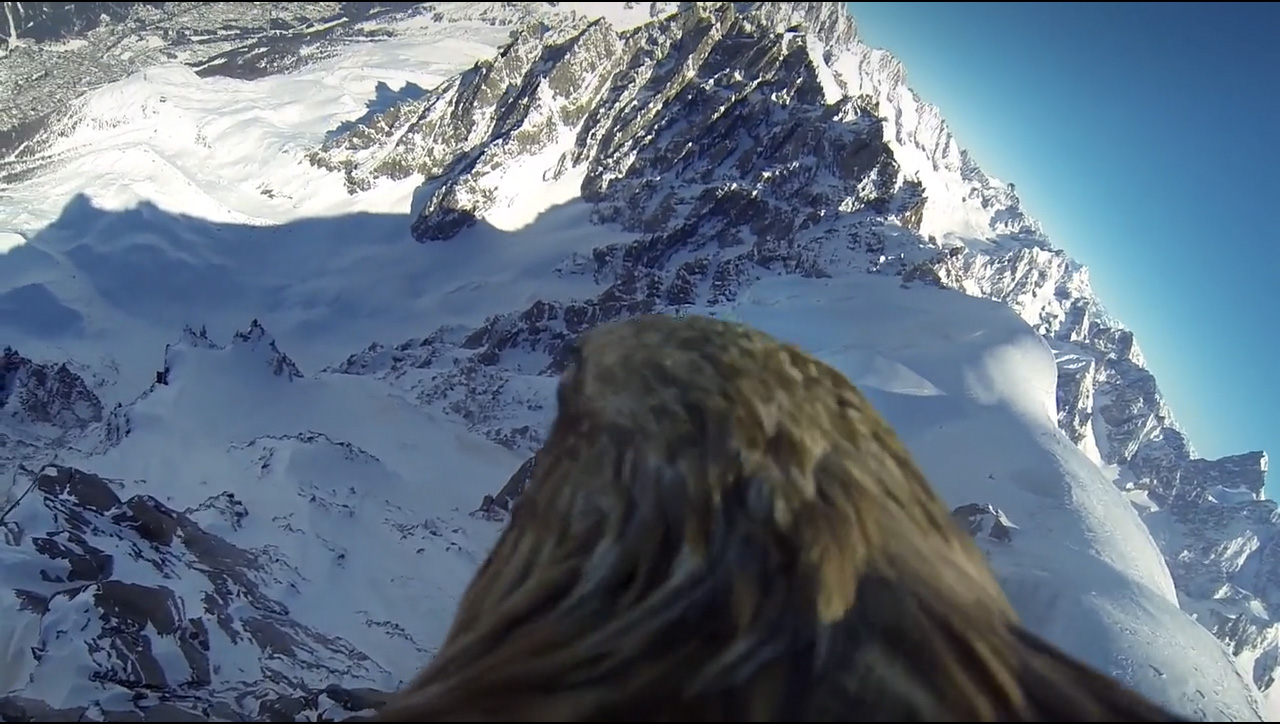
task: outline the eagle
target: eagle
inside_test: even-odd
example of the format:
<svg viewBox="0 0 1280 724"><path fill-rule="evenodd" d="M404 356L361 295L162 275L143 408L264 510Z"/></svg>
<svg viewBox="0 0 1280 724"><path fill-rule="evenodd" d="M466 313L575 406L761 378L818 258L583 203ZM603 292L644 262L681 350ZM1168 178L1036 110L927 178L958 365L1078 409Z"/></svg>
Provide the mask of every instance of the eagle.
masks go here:
<svg viewBox="0 0 1280 724"><path fill-rule="evenodd" d="M464 593L446 639L435 657L375 715L375 721L971 721L1187 721L1056 648L1023 626L972 536L959 528L889 424L844 375L814 357L749 326L709 317L654 315L603 324L578 337L557 386L557 415L506 528Z"/></svg>

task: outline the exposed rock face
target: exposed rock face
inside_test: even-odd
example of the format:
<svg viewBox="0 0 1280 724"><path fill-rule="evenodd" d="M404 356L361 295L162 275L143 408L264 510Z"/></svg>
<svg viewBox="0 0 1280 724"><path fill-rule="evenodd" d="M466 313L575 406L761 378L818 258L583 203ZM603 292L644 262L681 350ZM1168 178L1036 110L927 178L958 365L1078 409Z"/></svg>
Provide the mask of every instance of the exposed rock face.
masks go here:
<svg viewBox="0 0 1280 724"><path fill-rule="evenodd" d="M252 354L260 356L272 375L291 381L303 376L291 358L279 349L274 339L255 318L246 331L234 333L232 344L232 348L241 348ZM207 335L203 335L203 340L208 341Z"/></svg>
<svg viewBox="0 0 1280 724"><path fill-rule="evenodd" d="M0 510L10 503L16 492L8 489L11 484L9 468L19 464L37 464L54 459L55 453L51 452L84 434L97 429L96 423L104 419L103 404L89 383L67 362L56 363L33 360L6 346L0 354Z"/></svg>
<svg viewBox="0 0 1280 724"><path fill-rule="evenodd" d="M1131 476L1130 488L1143 493L1162 510L1147 514L1148 524L1166 556L1185 609L1198 613L1200 620L1233 650L1263 692L1273 686L1280 666L1280 621L1269 612L1280 611L1280 590L1268 581L1280 581L1280 562L1268 549L1269 542L1280 537L1280 519L1274 515L1275 503L1262 499L1267 467L1267 455L1259 450L1212 460L1199 458L1166 404L1131 332L1110 317L1089 290L1087 271L1060 252L1026 248L1003 260L967 255L945 258L937 268L945 284L1007 303L1050 340L1059 354L1058 410L1060 427L1075 441L1093 443L1105 463L1122 466Z"/></svg>
<svg viewBox="0 0 1280 724"><path fill-rule="evenodd" d="M307 20L389 5L422 5L412 11L513 27L512 41L495 56L418 98L401 102L312 152L311 163L340 171L354 192L390 179L423 178L411 231L424 244L466 244L468 227L501 223L504 210L534 190L511 180L520 169L558 203L584 201L613 241L565 257L554 273L591 291L578 296L539 300L469 327L444 327L396 345L372 344L331 371L382 376L504 446L532 452L542 440L567 340L601 322L651 311L727 310L761 278L777 275L835 278L867 273L949 288L1009 304L1041 333L1059 356L1058 423L1072 440L1123 471L1126 484L1153 504L1145 518L1167 557L1184 607L1229 646L1260 689L1274 686L1280 654L1280 515L1262 495L1267 460L1262 452L1200 460L1171 416L1130 332L1109 317L1092 293L1085 270L1051 247L1010 186L986 176L951 135L939 111L910 92L901 63L858 42L855 26L838 3L648 3L649 23L625 31L544 3L224 3L172 11L140 3L89 3L78 8L133 5L158 43L123 45L131 59L72 73L57 70L95 54L113 58L120 34L110 27L87 34L84 51L21 48L12 55L53 81L23 84L21 102L0 105L0 145L26 144L27 123L79 88L120 77L169 43L190 49L193 35L219 35L196 56L202 73L251 77L304 62L254 34L280 24L312 39ZM5 556L39 569L43 586L15 594L37 627L39 651L118 689L117 703L64 709L54 698L0 698L0 719L334 719L363 710L380 695L357 687L378 668L357 650L290 620L287 606L263 591L272 571L271 552L238 548L199 527L211 515L234 527L249 511L224 492L187 511L174 511L148 495L121 500L110 482L61 468L45 474L4 521ZM50 439L91 427L85 451L105 451L131 433L127 407L107 412L72 366L42 365L6 351L0 381L0 414L23 422L21 434L0 427L0 459L37 460ZM224 348L191 328L166 353L159 384L186 348L224 349L289 382L301 373L256 321ZM1017 545L1017 528L992 506L973 503L954 512L984 543ZM528 483L533 457L481 506L486 515L501 516ZM96 632L87 645L58 639L59 630L87 622ZM52 22L55 3L22 3L29 19ZM18 38L36 38L37 24L23 19ZM969 249L954 242L958 235L986 241Z"/></svg>
<svg viewBox="0 0 1280 724"><path fill-rule="evenodd" d="M290 381L303 376L293 360L278 347L274 338L255 318L246 330L234 333L229 349L254 360L272 375ZM177 345L166 345L163 368L157 376L157 383L166 384L176 365L175 354L184 348L220 350L225 348L210 339L204 326L198 330L186 326Z"/></svg>
<svg viewBox="0 0 1280 724"><path fill-rule="evenodd" d="M957 507L952 513L952 518L963 528L975 536L1001 543L1012 543L1017 528L1001 510L989 504L972 503Z"/></svg>
<svg viewBox="0 0 1280 724"><path fill-rule="evenodd" d="M890 54L861 45L851 21L822 3L689 3L679 12L621 33L602 22L531 22L518 28L500 54L416 100L405 102L311 154L313 164L343 171L352 191L373 187L383 179L424 178L412 231L423 243L466 243L459 235L475 223L494 223L525 187L510 186L510 168L530 167L592 206L592 219L631 237L563 260L558 275L592 280L599 292L576 299L544 299L469 329L446 328L392 347L374 345L335 368L338 372L384 375L503 445L533 451L550 416L550 376L561 370L563 345L583 330L604 321L646 312L727 306L762 276L784 274L829 277L860 273L888 274L999 301L1017 310L1059 353L1058 424L1071 439L1124 471L1125 484L1163 509L1150 517L1188 609L1211 611L1200 619L1235 651L1261 688L1271 687L1280 655L1271 615L1248 613L1215 582L1256 595L1269 611L1280 610L1280 567L1269 543L1280 531L1260 499L1266 463L1263 453L1200 460L1172 417L1131 333L1110 317L1090 289L1086 270L1050 245L1037 223L1023 212L1012 187L986 176L951 135L937 109L921 102L905 84L905 71ZM519 474L488 503L501 507L520 489ZM948 240L954 235L986 240L982 248L965 248ZM1256 522L1253 533L1235 530L1242 517ZM1174 513L1192 504L1202 517ZM1189 519L1222 521L1190 526Z"/></svg>
<svg viewBox="0 0 1280 724"><path fill-rule="evenodd" d="M89 385L65 363L53 364L38 363L23 356L13 349L6 347L0 354L0 414L8 414L18 421L54 427L63 430L78 430L103 419L103 405Z"/></svg>
<svg viewBox="0 0 1280 724"><path fill-rule="evenodd" d="M620 35L602 20L564 27L535 23L519 29L501 53L417 101L400 104L363 127L336 139L311 157L316 164L343 170L353 189L368 188L377 178L402 178L415 173L434 180L412 228L419 241L449 240L518 189L503 189L504 169L518 159L546 154L556 157L546 181L573 180L583 198L596 204L596 220L641 233L672 232L691 221L735 216L720 246L741 245L743 233L757 236L755 256L782 255L784 240L822 220L821 213L798 219L788 206L847 211L866 209L911 220L923 202L919 186L903 179L886 145L874 102L868 98L835 98L817 49L803 34L777 34L767 14L739 14L725 4L678 14ZM690 244L693 228L654 245L650 255L662 256ZM636 259L640 266L658 259Z"/></svg>
<svg viewBox="0 0 1280 724"><path fill-rule="evenodd" d="M537 462L537 454L526 459L500 490L495 495L487 495L483 500L479 512L495 517L500 517L504 514L510 512L511 506L514 502L524 491L532 480Z"/></svg>
<svg viewBox="0 0 1280 724"><path fill-rule="evenodd" d="M271 550L245 550L205 530L186 512L173 510L151 496L137 495L121 500L110 481L71 468L51 467L39 474L31 491L3 522L6 566L38 569L41 586L10 591L17 604L5 617L32 617L34 625L26 626L38 662L60 658L63 666L4 672L5 684L23 686L36 691L67 689L67 682L45 682L38 679L70 672L120 694L102 697L101 711L58 709L56 700L12 696L0 698L0 712L6 721L99 719L109 721L175 721L224 720L297 721L299 716L358 712L381 695L334 687L329 682L369 679L382 673L370 658L346 642L300 624L289 616L289 607L263 590L278 572ZM201 507L225 508L228 515L245 512L225 493ZM61 636L70 626L78 631L92 626L92 636Z"/></svg>
<svg viewBox="0 0 1280 724"><path fill-rule="evenodd" d="M1264 488L1268 466L1268 459L1266 453L1261 451L1254 451L1211 460L1193 458L1181 466L1181 473L1205 489L1213 488L1243 490L1252 494L1255 499L1261 500L1264 495Z"/></svg>
<svg viewBox="0 0 1280 724"><path fill-rule="evenodd" d="M620 34L600 20L563 27L525 26L495 60L487 61L420 100L399 105L364 129L340 137L312 156L315 162L343 168L354 188L365 187L379 178L421 173L431 178L413 233L424 242L447 242L503 200L503 169L522 157L552 155L549 181L573 180L598 221L636 234L635 241L606 245L564 260L557 274L589 278L602 289L595 298L536 302L524 310L494 317L475 330L443 329L393 348L372 347L348 359L337 371L381 373L405 379L423 402L442 405L497 442L533 450L542 427L522 421L528 408L543 409L566 340L601 322L665 308L732 302L744 285L763 274L797 274L817 278L852 269L902 274L913 261L937 254L909 231L925 202L920 185L904 176L892 156L872 98L835 96L820 45L802 33L778 31L771 13L738 13L729 5L710 4ZM843 34L853 33L846 17Z"/></svg>

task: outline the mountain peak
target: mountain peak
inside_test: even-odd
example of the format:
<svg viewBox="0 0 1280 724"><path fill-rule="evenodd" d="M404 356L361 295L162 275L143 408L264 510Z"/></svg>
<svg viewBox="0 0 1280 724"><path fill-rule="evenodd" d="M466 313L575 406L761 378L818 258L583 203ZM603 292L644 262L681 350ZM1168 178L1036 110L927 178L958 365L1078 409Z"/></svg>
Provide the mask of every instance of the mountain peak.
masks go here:
<svg viewBox="0 0 1280 724"><path fill-rule="evenodd" d="M1199 489L1205 490L1246 491L1255 500L1265 499L1265 486L1268 469L1268 455L1262 451L1251 451L1211 460L1194 458L1186 462L1180 472L1182 478L1193 483Z"/></svg>
<svg viewBox="0 0 1280 724"><path fill-rule="evenodd" d="M629 230L649 230L656 224L673 223L671 207L679 205L655 179L678 180L691 201L763 184L805 194L806 207L855 207L884 202L906 181L892 169L869 179L862 166L876 163L878 110L870 98L846 98L822 54L786 27L809 15L839 38L853 38L852 21L839 10L817 8L822 3L800 3L802 10L779 10L769 3L709 3L620 33L603 20L569 26L525 25L500 52L416 100L400 102L367 124L332 139L309 158L320 167L343 170L351 190L368 189L381 180L420 174L429 179L420 197L412 233L421 241L449 240L481 220L502 229L519 228L551 205L579 197L596 206L596 220L621 223ZM531 171L542 181L531 187L524 179ZM768 125L782 126L790 132L769 132ZM832 143L843 130L849 141Z"/></svg>
<svg viewBox="0 0 1280 724"><path fill-rule="evenodd" d="M85 380L65 363L38 363L20 354L16 349L6 346L0 354L0 411L7 412L20 420L65 430L80 429L102 420L104 410L102 402Z"/></svg>
<svg viewBox="0 0 1280 724"><path fill-rule="evenodd" d="M236 332L233 336L231 347L249 352L261 358L274 375L290 381L303 376L291 358L279 349L275 339L255 317L246 330Z"/></svg>
<svg viewBox="0 0 1280 724"><path fill-rule="evenodd" d="M202 324L197 330L189 325L185 325L179 340L179 343L198 349L220 349L219 345L213 342L208 335L207 328Z"/></svg>
<svg viewBox="0 0 1280 724"><path fill-rule="evenodd" d="M566 344L588 326L633 314L688 309L725 312L760 295L760 284L783 276L825 280L869 272L994 300L1010 307L1052 348L1059 365L1056 420L1070 439L1103 465L1117 465L1136 478L1127 493L1167 501L1193 490L1261 490L1258 459L1199 460L1166 406L1131 331L1110 317L1091 289L1086 269L1050 244L1038 222L1024 212L1013 184L989 177L952 135L940 112L907 87L905 70L891 54L859 44L853 24L838 5L810 3L707 3L619 33L604 23L557 27L529 26L499 53L418 99L396 105L366 126L333 138L311 156L313 164L343 172L353 194L417 174L422 177L411 231L418 241L460 243L494 232L521 233L555 205L580 204L618 240L573 252L555 270L560 279L594 283L574 298L539 298L523 308L493 314L456 345L431 337L353 355L343 371L382 376L412 389L417 399L439 405L497 443L531 452L539 444L541 425L512 406L541 404L539 381L559 370ZM1184 556L1184 538L1162 538L1166 556ZM1179 591L1197 591L1177 568Z"/></svg>
<svg viewBox="0 0 1280 724"><path fill-rule="evenodd" d="M1280 651L1280 535L1276 504L1260 499L1268 460L1262 452L1201 460L1169 410L1131 332L1106 314L1081 266L1051 245L1010 184L989 176L952 135L939 110L916 96L893 54L863 45L842 3L644 3L218 4L135 4L130 21L47 51L27 42L12 59L51 82L25 84L0 119L46 115L64 83L103 86L33 127L40 132L0 174L25 177L59 169L14 193L44 203L66 178L83 190L43 238L23 232L24 253L88 236L101 264L47 247L78 269L50 301L102 300L104 310L76 310L103 330L89 344L151 349L188 315L206 315L217 330L254 315L287 321L316 357L348 360L306 380L258 319L219 345L204 328L184 327L149 389L73 444L105 479L45 480L18 510L47 551L83 522L47 501L89 509L103 500L132 514L81 515L94 528L74 560L33 554L29 590L48 592L46 573L102 563L92 546L124 562L142 553L160 564L116 571L144 575L72 599L91 623L102 618L99 604L163 607L178 599L126 584L174 588L192 620L222 631L177 536L149 552L136 536L214 533L260 561L265 595L288 603L297 622L360 641L360 648L399 674L426 659L448 622L420 605L448 608L484 551L410 503L497 517L520 492L554 405L555 379L577 334L602 322L648 312L724 316L793 334L898 414L894 422L926 463L1025 607L1026 619L1068 638L1091 663L1144 662L1120 670L1209 720L1248 720L1255 685L1275 697ZM259 669L257 650L216 638L222 671L273 686L270 712L237 693L200 691L242 718L306 718L327 678L285 681ZM99 641L147 670L125 685L144 709L159 696L189 697L187 655L164 659L175 678L161 687L135 633L115 617ZM146 157L128 188L150 197L133 212L105 211L85 201L90 193L120 201L117 177L92 175ZM36 666L60 702L69 667L84 666L81 647L66 638ZM408 615L389 596L325 595L354 575L369 586L415 587ZM271 666L322 652L304 635ZM1031 400L1006 427L992 425L1015 393ZM208 294L169 308L175 284ZM172 653L186 644L155 629L148 640ZM352 530L379 541L366 553L337 532ZM1 380L5 413L19 408L8 373ZM356 297L362 313L346 315L333 300ZM421 551L439 543L444 554L423 568ZM353 20L355 11L388 14L375 25ZM163 55L165 65L109 83ZM62 72L101 51L110 61ZM401 431L439 433L438 448ZM481 491L452 481L497 480ZM295 164L305 138L311 167ZM425 246L401 244L404 227ZM352 229L372 243L351 249ZM34 15L57 4L22 3ZM144 303L130 283L157 294Z"/></svg>
<svg viewBox="0 0 1280 724"><path fill-rule="evenodd" d="M188 325L184 327L177 343L166 345L165 351L164 366L157 374L157 383L168 384L179 379L185 366L188 352L221 354L228 355L228 359L241 358L252 360L248 366L264 368L272 375L290 381L304 376L290 357L279 348L275 339L255 317L246 329L234 332L230 345L225 347L214 342L203 325L197 329Z"/></svg>

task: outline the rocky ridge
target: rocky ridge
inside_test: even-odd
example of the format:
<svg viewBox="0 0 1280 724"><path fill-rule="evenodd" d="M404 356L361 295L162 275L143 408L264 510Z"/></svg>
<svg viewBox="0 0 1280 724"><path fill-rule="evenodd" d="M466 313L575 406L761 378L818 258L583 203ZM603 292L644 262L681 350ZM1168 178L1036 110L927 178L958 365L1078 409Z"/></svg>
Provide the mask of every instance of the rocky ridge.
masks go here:
<svg viewBox="0 0 1280 724"><path fill-rule="evenodd" d="M160 499L168 487L164 479L113 480L56 461L41 468L18 463L8 495L0 499L0 560L11 588L0 589L0 599L16 619L8 651L0 650L0 721L361 721L386 698L395 675L350 641L305 622L293 610L309 579L291 558L288 536L306 536L341 566L348 550L341 539L326 535L312 510L353 517L356 488L334 490L313 480L287 477L283 492L299 501L272 515L270 506L255 508L227 489L181 510ZM177 342L166 346L154 383L131 404L117 405L95 424L64 427L59 442L31 446L36 451L58 450L81 466L120 445L135 432L137 411L172 384L217 384L192 356L218 357L248 378L256 370L273 384L287 387L303 375L256 319L224 345L212 341L204 328L185 328ZM381 460L351 443L309 430L291 434L266 435L228 445L225 458L240 461L252 485L280 488L279 480L299 458L369 470L382 467ZM399 523L397 539L421 536L444 547L458 548L456 531L441 519ZM253 517L288 534L283 539L259 545L237 544ZM67 371L65 389L88 389L75 372ZM369 619L367 626L396 628L397 622ZM13 353L26 369L43 369Z"/></svg>
<svg viewBox="0 0 1280 724"><path fill-rule="evenodd" d="M349 644L291 619L288 606L264 590L286 570L269 549L245 550L206 530L197 519L219 518L234 529L247 512L233 494L221 493L188 511L174 510L150 495L118 496L119 484L72 468L52 466L35 474L22 505L8 510L2 520L6 566L35 569L25 580L42 582L37 586L13 591L22 609L36 617L28 628L36 663L62 659L67 665L38 667L26 689L59 691L67 699L75 698L64 680L49 682L40 678L64 678L69 670L110 693L92 708L24 695L0 696L0 717L5 721L97 720L114 721L166 721L241 720L246 709L259 721L297 721L300 715L316 720L339 713L344 718L377 705L385 695L372 690L350 689L332 684L376 677L377 664ZM33 672L5 670L3 679L15 682ZM85 626L93 628L90 636L60 635Z"/></svg>
<svg viewBox="0 0 1280 724"><path fill-rule="evenodd" d="M9 346L0 351L0 469L8 469L16 464L51 459L49 451L75 439L104 419L104 406L93 388L71 364L64 362L56 363L32 360ZM12 492L0 497L0 507L10 502ZM13 488L12 480L0 484Z"/></svg>
<svg viewBox="0 0 1280 724"><path fill-rule="evenodd" d="M518 163L542 163L544 182L574 185L596 221L633 237L564 259L556 274L589 278L599 290L593 297L543 300L488 320L475 329L444 328L394 346L374 344L331 371L380 375L462 418L473 429L507 446L533 451L549 416L549 376L560 370L565 341L596 323L649 311L726 310L756 279L777 274L829 277L860 273L888 274L1006 303L1045 337L1059 357L1059 426L1103 464L1121 466L1123 485L1155 505L1147 515L1174 573L1183 605L1226 643L1262 690L1271 688L1280 659L1280 624L1261 611L1279 606L1278 582L1276 504L1263 498L1266 456L1258 451L1211 461L1199 458L1170 413L1130 331L1109 316L1090 288L1086 270L1050 244L1010 187L985 175L951 135L939 113L907 88L903 68L892 56L859 43L853 22L833 3L691 3L682 11L620 33L603 21L525 24L497 55L415 101L405 102L315 151L312 163L343 172L354 194L387 178L424 177L412 231L422 243L467 243L460 234L522 193L505 182L506 170ZM519 472L491 501L501 503L518 495Z"/></svg>
<svg viewBox="0 0 1280 724"><path fill-rule="evenodd" d="M103 416L103 406L97 395L79 374L66 363L53 364L36 362L23 356L15 349L7 347L0 354L0 412L16 422L65 430L82 429L101 420Z"/></svg>
<svg viewBox="0 0 1280 724"><path fill-rule="evenodd" d="M513 24L513 40L496 58L316 149L312 163L342 171L354 193L390 178L424 177L413 233L424 243L466 243L465 230L496 215L513 194L502 177L517 162L545 163L543 179L574 188L601 224L632 237L565 258L554 273L593 284L595 294L540 301L469 328L446 327L396 345L374 344L327 372L379 375L508 447L532 452L552 411L551 392L565 341L595 323L647 311L732 313L733 303L759 278L783 273L825 278L877 273L1002 301L1017 310L1059 353L1059 425L1082 447L1125 471L1124 484L1153 504L1145 518L1169 561L1184 606L1231 648L1260 689L1271 688L1279 662L1276 625L1266 611L1280 600L1276 505L1262 498L1266 456L1256 452L1215 461L1199 460L1164 403L1130 332L1109 318L1090 290L1086 271L1055 249L1021 209L1012 188L986 176L953 139L938 111L913 95L895 58L859 43L854 23L833 3L649 3L652 22L624 32L537 2L506 13L506 3L459 3L423 12L471 15L496 24ZM279 658L212 693L179 633L187 626L230 638L204 594L217 595L218 554L248 561L262 552L207 542L214 524L233 526L239 508L224 494L183 512L143 496L122 497L115 483L60 466L33 475L21 506L5 510L6 544L30 565L62 576L32 601L79 601L85 621L103 621L92 676L120 687L121 701L60 710L50 699L0 698L0 719L181 720L188 717L324 720L351 716L380 696L332 667L348 650L316 631L291 628L286 611L272 619L314 656L296 671ZM111 572L71 581L72 554L91 561L144 559L186 573L202 595L181 600L181 614L140 636L133 620L169 596L155 577ZM236 654L253 663L283 652L253 637L261 612L252 601L272 578L269 563L250 563L231 589ZM51 412L50 435L106 450L130 432L128 405L102 414L100 420ZM1017 525L988 503L973 503L953 513L988 545L1017 545ZM253 324L234 341L287 381L301 373ZM191 677L158 684L145 662L167 647L184 662ZM518 495L535 462L531 456L506 486L482 502L493 517ZM16 459L37 460L50 441L42 437ZM219 346L189 328L183 346ZM57 630L57 615L36 608L42 629ZM64 382L41 389L93 389L62 374ZM85 542L70 554L44 539ZM140 532L171 533L138 549ZM44 365L47 380L59 379L58 366ZM17 430L30 434L29 410ZM5 454L20 449L6 438ZM966 247L956 237L981 239Z"/></svg>

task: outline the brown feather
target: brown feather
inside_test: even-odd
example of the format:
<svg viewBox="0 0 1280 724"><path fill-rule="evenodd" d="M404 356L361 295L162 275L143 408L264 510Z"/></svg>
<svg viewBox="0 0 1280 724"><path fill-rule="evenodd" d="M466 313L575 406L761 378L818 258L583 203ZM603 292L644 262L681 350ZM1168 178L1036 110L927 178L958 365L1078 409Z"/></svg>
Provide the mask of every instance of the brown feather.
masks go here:
<svg viewBox="0 0 1280 724"><path fill-rule="evenodd" d="M516 503L509 525L465 593L440 654L376 717L387 721L1184 721L1023 630L979 549L951 518L892 430L845 376L814 358L748 327L702 317L675 318L653 315L602 326L582 336L577 355L558 385L559 410L527 490Z"/></svg>

